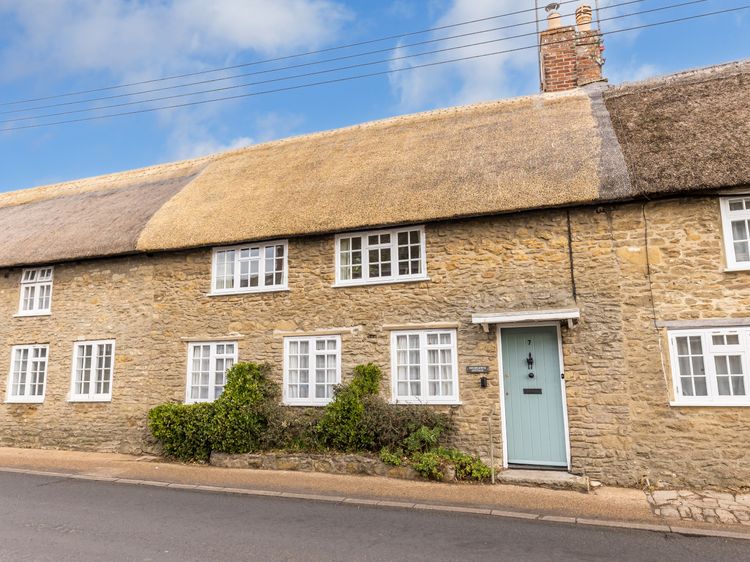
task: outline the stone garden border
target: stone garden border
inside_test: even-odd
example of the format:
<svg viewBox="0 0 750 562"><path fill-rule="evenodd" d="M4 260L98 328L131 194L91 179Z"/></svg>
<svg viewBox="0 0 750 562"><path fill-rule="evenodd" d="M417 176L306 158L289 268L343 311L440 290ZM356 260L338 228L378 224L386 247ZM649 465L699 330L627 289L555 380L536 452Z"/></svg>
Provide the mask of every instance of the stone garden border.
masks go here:
<svg viewBox="0 0 750 562"><path fill-rule="evenodd" d="M409 480L426 480L410 466L394 466L385 463L375 456L356 454L319 454L270 452L241 454L229 454L213 452L210 458L210 464L217 467L314 472L345 475L358 475L381 476Z"/></svg>

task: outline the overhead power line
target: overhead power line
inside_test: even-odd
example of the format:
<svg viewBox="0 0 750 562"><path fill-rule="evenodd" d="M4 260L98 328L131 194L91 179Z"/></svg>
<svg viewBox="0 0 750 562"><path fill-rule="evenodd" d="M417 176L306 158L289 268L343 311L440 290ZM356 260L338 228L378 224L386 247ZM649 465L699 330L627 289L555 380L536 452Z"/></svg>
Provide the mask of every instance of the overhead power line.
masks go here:
<svg viewBox="0 0 750 562"><path fill-rule="evenodd" d="M132 115L205 104L283 92L348 81L392 74L422 68L432 67L456 62L479 59L491 56L538 48L537 44L459 58L433 62L407 67L345 77L261 91L170 105L151 108L140 109L97 116L92 116L46 123L26 125L2 129L0 131L4 132L104 119L115 117ZM750 8L750 4L738 7L688 16L604 32L601 35L610 35L688 21L723 14L735 12ZM546 44L548 45L563 43L570 41L569 39Z"/></svg>
<svg viewBox="0 0 750 562"><path fill-rule="evenodd" d="M319 54L397 39L473 24L536 11L535 7L476 19L393 35L315 50L266 59L210 69L121 84L51 95L42 97L0 102L0 106L20 104L41 101L63 97L74 96L147 84L230 70L251 66L264 64ZM557 3L561 5L569 4L580 0L567 0Z"/></svg>
<svg viewBox="0 0 750 562"><path fill-rule="evenodd" d="M538 19L525 22L513 24L422 41L331 58L268 69L197 81L125 93L23 108L0 111L0 115L13 114L39 110L122 98L164 91L258 75L273 73L351 59L429 44L452 40L460 38L525 26L544 21L546 19ZM700 3L704 3L709 0L692 0L669 6L622 15L616 17L625 17ZM611 9L631 4L644 2L646 0L630 0L616 4L612 4L601 9ZM506 40L536 34L537 32L513 36L498 40ZM573 16L573 13L563 15L562 17ZM151 100L141 100L145 102Z"/></svg>
<svg viewBox="0 0 750 562"><path fill-rule="evenodd" d="M489 40L417 53L408 54L379 60L288 76L207 89L140 100L136 100L101 106L19 117L4 120L0 124L4 124L98 111L123 107L127 107L149 103L174 99L180 99L188 97L286 81L378 65L418 57L491 44L531 36L536 36L536 31ZM605 18L600 21L616 20L643 14L681 7L707 1L705 0L692 0L686 2Z"/></svg>

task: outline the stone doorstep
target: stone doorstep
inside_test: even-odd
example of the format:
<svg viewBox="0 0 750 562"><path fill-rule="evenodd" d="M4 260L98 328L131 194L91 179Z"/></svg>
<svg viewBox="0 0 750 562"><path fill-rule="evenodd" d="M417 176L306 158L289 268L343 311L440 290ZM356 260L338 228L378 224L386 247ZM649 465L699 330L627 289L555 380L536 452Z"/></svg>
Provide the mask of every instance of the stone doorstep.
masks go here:
<svg viewBox="0 0 750 562"><path fill-rule="evenodd" d="M496 474L496 482L502 484L506 484L522 486L531 486L585 492L589 492L589 480L585 477L579 476L563 471L538 470L524 469L509 469Z"/></svg>

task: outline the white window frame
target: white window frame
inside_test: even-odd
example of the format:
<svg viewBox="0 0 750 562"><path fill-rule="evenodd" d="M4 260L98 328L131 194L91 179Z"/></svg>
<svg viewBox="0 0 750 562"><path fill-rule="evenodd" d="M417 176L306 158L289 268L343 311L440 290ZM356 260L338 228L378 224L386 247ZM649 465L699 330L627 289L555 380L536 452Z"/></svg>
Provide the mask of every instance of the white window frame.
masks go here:
<svg viewBox="0 0 750 562"><path fill-rule="evenodd" d="M412 404L453 405L460 404L459 393L458 358L457 329L422 329L420 330L400 330L391 332L391 402L398 404ZM449 396L429 396L427 334L444 334L451 334L452 382L453 393ZM420 369L420 396L399 396L398 391L398 371L397 340L398 336L409 336L414 335L419 335Z"/></svg>
<svg viewBox="0 0 750 562"><path fill-rule="evenodd" d="M18 312L15 316L46 316L51 314L54 268L53 266L45 266L41 267L27 268L22 270L21 276ZM24 308L27 290L33 291L32 303L32 307L28 309ZM40 292L48 288L49 293L47 297L47 307L41 306L42 300L40 297ZM47 271L49 272L49 276L40 281L38 276ZM35 276L33 280L24 280L31 275Z"/></svg>
<svg viewBox="0 0 750 562"><path fill-rule="evenodd" d="M185 404L213 402L216 398L211 396L215 393L216 383L216 375L217 345L234 345L234 355L224 354L220 358L225 359L231 358L233 366L238 363L238 342L234 340L215 340L217 341L194 342L190 342L188 346L187 365L187 372L185 398ZM191 397L193 368L192 367L194 348L203 346L210 346L209 355L209 378L208 382L209 394L208 398L204 399ZM224 387L226 384L226 372L230 369L226 369L224 373Z"/></svg>
<svg viewBox="0 0 750 562"><path fill-rule="evenodd" d="M211 288L210 295L224 295L271 292L288 290L288 240L277 240L213 248L212 255L212 263ZM240 268L240 251L246 249L254 249L259 248L258 279L258 287L239 288L241 275ZM265 280L266 271L265 266L266 259L264 256L266 247L284 246L282 284L266 285ZM234 287L229 289L225 288L221 289L216 288L218 273L218 265L217 254L227 251L235 251L234 268Z"/></svg>
<svg viewBox="0 0 750 562"><path fill-rule="evenodd" d="M745 194L732 197L721 197L720 202L721 214L726 266L727 271L746 271L750 270L750 261L737 262L732 229L732 220L742 219L750 221L750 208L740 211L730 211L730 203L739 200L743 200L750 201L750 194Z"/></svg>
<svg viewBox="0 0 750 562"><path fill-rule="evenodd" d="M403 228L368 231L342 233L335 235L335 282L334 287L340 287L385 284L429 280L427 272L426 245L425 228L423 225ZM398 275L398 233L418 231L420 235L420 273ZM368 236L390 234L391 268L391 275L386 277L369 278L369 251ZM341 280L341 258L340 241L343 239L361 237L362 267L362 279Z"/></svg>
<svg viewBox="0 0 750 562"><path fill-rule="evenodd" d="M11 348L10 368L8 377L6 393L6 403L43 403L45 395L48 376L49 358L49 345L45 344L35 344L31 345L16 345ZM32 385L32 371L31 367L34 360L32 356L35 349L45 349L44 369L41 395L31 395L30 392ZM16 354L24 350L28 350L29 355L25 372L24 395L13 395L14 381Z"/></svg>
<svg viewBox="0 0 750 562"><path fill-rule="evenodd" d="M68 402L110 402L112 399L112 394L114 379L116 351L115 344L115 340L94 340L78 341L74 342L73 353L71 384ZM76 385L77 370L80 348L88 345L92 345L92 355L91 370L88 393L76 393L75 389ZM96 387L97 364L99 355L97 353L99 346L111 345L111 360L109 370L109 392L105 393L96 393Z"/></svg>
<svg viewBox="0 0 750 562"><path fill-rule="evenodd" d="M309 336L292 336L284 338L283 365L283 403L292 406L324 406L332 401L333 395L328 398L315 398L316 374L315 358L318 354L316 348L316 341L336 340L336 369L334 385L341 384L341 375L342 347L340 335L313 335ZM308 384L310 389L309 396L305 398L291 397L289 390L290 380L289 347L292 342L300 342L309 341L309 361L308 365L309 375ZM322 350L327 354L328 350Z"/></svg>
<svg viewBox="0 0 750 562"><path fill-rule="evenodd" d="M674 395L674 400L669 403L673 406L718 406L725 407L750 406L750 327L741 327L737 328L717 328L684 330L674 329L668 331L671 370ZM702 354L706 378L708 396L683 396L676 337L701 337ZM741 355L741 361L744 379L745 396L723 396L719 395L715 363L714 359L715 355ZM739 338L739 345L735 346L713 344L712 335L738 334Z"/></svg>

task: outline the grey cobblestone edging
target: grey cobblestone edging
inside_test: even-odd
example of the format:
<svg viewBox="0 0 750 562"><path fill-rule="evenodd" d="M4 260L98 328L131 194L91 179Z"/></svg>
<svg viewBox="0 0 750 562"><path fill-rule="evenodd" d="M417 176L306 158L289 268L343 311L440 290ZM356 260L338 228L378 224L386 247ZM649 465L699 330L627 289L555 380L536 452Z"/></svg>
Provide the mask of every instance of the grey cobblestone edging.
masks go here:
<svg viewBox="0 0 750 562"><path fill-rule="evenodd" d="M190 484L173 483L161 481L145 480L43 471L17 468L0 467L0 472L7 472L31 475L131 485L154 486L169 488L207 492L257 496L264 496L355 505L447 512L491 516L495 517L532 520L565 524L606 527L695 536L730 538L750 541L750 533L745 533L712 529L691 528L662 524L652 524L624 521L546 515L538 513L519 512L487 508L479 508L470 506L427 504L412 502L405 502L298 493Z"/></svg>
<svg viewBox="0 0 750 562"><path fill-rule="evenodd" d="M667 518L672 518L716 524L741 524L750 527L750 494L734 494L726 492L677 490L660 490L646 493L649 504L655 514Z"/></svg>

